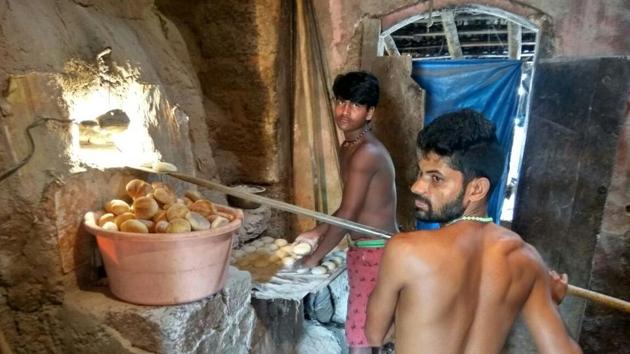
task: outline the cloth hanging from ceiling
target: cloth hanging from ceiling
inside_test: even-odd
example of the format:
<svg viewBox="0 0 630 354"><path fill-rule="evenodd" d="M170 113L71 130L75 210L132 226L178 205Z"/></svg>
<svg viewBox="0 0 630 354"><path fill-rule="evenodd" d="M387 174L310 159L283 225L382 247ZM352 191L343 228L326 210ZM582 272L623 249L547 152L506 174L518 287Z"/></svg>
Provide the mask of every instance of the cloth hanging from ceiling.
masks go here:
<svg viewBox="0 0 630 354"><path fill-rule="evenodd" d="M517 60L445 60L443 61L413 61L413 67L412 76L427 93L426 104L425 125L442 114L465 108L472 108L482 113L489 119L495 123L498 140L504 150L505 168L500 185L496 187L489 200L488 207L488 215L493 217L495 222L499 222L506 189L506 182L513 137L514 125L518 104L518 90L521 80L521 62ZM437 224L418 223L417 228L428 229L436 228Z"/></svg>
<svg viewBox="0 0 630 354"><path fill-rule="evenodd" d="M321 49L315 13L310 0L296 0L295 39L294 76L295 80L293 110L293 168L292 172L294 197L294 203L299 206L329 214L336 210L341 200L341 184L338 154L339 141L333 120L328 81L329 77ZM293 231L301 232L316 226L315 220L298 215Z"/></svg>

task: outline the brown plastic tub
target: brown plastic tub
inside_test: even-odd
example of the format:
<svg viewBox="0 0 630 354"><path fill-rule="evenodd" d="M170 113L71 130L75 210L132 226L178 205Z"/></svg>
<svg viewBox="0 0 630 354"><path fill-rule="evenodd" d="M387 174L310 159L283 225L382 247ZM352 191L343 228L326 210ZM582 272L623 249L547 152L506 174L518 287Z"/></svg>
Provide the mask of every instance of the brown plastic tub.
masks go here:
<svg viewBox="0 0 630 354"><path fill-rule="evenodd" d="M148 234L106 231L95 225L92 216L86 215L85 226L89 232L95 236L104 262L110 289L114 295L120 299L131 303L145 305L171 305L195 301L216 293L224 287L234 232L241 226L243 215L239 209L223 208L237 217L228 224L215 229L185 233L169 234Z"/></svg>

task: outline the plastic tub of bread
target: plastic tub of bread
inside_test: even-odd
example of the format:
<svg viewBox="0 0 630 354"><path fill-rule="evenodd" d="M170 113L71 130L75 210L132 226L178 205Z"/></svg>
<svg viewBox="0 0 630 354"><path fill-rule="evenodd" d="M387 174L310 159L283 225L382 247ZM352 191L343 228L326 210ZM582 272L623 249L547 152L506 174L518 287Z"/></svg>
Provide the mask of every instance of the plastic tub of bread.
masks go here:
<svg viewBox="0 0 630 354"><path fill-rule="evenodd" d="M161 197L158 188L168 188L154 185L152 189L142 184L142 188L128 189L129 195L135 199L128 208L123 200L113 200L107 203L104 211L86 213L84 223L86 229L95 236L105 267L111 292L118 298L131 303L145 305L169 305L192 302L209 296L224 288L234 232L242 225L243 215L241 210L215 204L205 200L175 202L171 205L162 202L170 200ZM146 200L157 196L157 200Z"/></svg>

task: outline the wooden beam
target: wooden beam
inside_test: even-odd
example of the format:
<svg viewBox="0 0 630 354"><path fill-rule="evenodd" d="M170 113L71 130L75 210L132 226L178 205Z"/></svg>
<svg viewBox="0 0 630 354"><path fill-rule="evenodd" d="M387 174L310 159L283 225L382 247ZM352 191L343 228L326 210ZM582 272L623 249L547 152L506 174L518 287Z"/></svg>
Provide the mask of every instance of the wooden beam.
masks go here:
<svg viewBox="0 0 630 354"><path fill-rule="evenodd" d="M463 55L459 40L457 29L454 19L454 15L453 11L442 11L441 16L442 22L446 38L449 52L452 58L456 59L458 58L462 58Z"/></svg>
<svg viewBox="0 0 630 354"><path fill-rule="evenodd" d="M518 24L512 22L508 22L508 53L510 59L514 59L521 60L521 53L522 31L522 27Z"/></svg>
<svg viewBox="0 0 630 354"><path fill-rule="evenodd" d="M364 19L362 22L363 28L362 26L363 32L362 36L363 38L361 48L361 62L360 67L364 70L371 71L372 63L378 54L378 47L381 29L381 23L380 19Z"/></svg>
<svg viewBox="0 0 630 354"><path fill-rule="evenodd" d="M385 49L390 56L400 56L400 53L397 47L395 42L392 37L392 36L389 35L383 38L383 42L385 47Z"/></svg>

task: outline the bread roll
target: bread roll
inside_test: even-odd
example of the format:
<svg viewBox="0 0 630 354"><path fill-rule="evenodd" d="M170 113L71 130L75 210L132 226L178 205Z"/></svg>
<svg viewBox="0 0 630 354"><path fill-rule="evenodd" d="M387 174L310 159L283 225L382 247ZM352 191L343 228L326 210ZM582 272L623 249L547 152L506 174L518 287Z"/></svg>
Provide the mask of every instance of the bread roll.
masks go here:
<svg viewBox="0 0 630 354"><path fill-rule="evenodd" d="M119 231L119 229L115 223L111 221L107 221L101 226L104 230L111 231Z"/></svg>
<svg viewBox="0 0 630 354"><path fill-rule="evenodd" d="M138 219L138 221L139 221L147 226L148 230L150 233L155 232L155 222L151 221L152 220Z"/></svg>
<svg viewBox="0 0 630 354"><path fill-rule="evenodd" d="M266 244L261 240L253 240L255 241L251 242L251 245L256 246L254 247L260 248L264 246Z"/></svg>
<svg viewBox="0 0 630 354"><path fill-rule="evenodd" d="M185 219L187 214L189 213L189 210L185 205L176 203L169 208L166 212L167 219L171 222L175 219Z"/></svg>
<svg viewBox="0 0 630 354"><path fill-rule="evenodd" d="M153 196L157 201L165 205L174 204L177 200L177 198L174 192L167 186L163 185L159 187L154 187Z"/></svg>
<svg viewBox="0 0 630 354"><path fill-rule="evenodd" d="M318 275L322 275L327 273L327 268L322 266L316 266L318 267L313 267L311 270L311 274Z"/></svg>
<svg viewBox="0 0 630 354"><path fill-rule="evenodd" d="M284 239L276 239L275 241L274 239L274 244L280 248L286 246L288 243L288 241Z"/></svg>
<svg viewBox="0 0 630 354"><path fill-rule="evenodd" d="M211 215L216 215L217 211L216 208L213 203L207 200L203 199L199 199L195 201L194 201L192 205L189 207L191 211L194 211L202 215L207 218Z"/></svg>
<svg viewBox="0 0 630 354"><path fill-rule="evenodd" d="M114 222L115 218L115 215L112 213L106 213L101 216L98 219L97 225L102 226L106 223L109 222Z"/></svg>
<svg viewBox="0 0 630 354"><path fill-rule="evenodd" d="M145 196L153 191L153 187L145 181L138 179L133 179L127 183L126 188L127 194L133 199Z"/></svg>
<svg viewBox="0 0 630 354"><path fill-rule="evenodd" d="M213 220L211 224L211 228L216 228L229 224L230 221L224 217L218 216Z"/></svg>
<svg viewBox="0 0 630 354"><path fill-rule="evenodd" d="M322 263L321 266L326 267L328 271L332 271L336 269L337 267L337 266L334 262L330 261L326 261Z"/></svg>
<svg viewBox="0 0 630 354"><path fill-rule="evenodd" d="M172 220L169 220L170 223L167 229L167 233L181 233L190 232L191 230L191 226L189 222L185 219L181 218L176 218Z"/></svg>
<svg viewBox="0 0 630 354"><path fill-rule="evenodd" d="M169 231L167 231L170 224L167 220L161 220L157 222L156 221L154 228L155 233L166 233Z"/></svg>
<svg viewBox="0 0 630 354"><path fill-rule="evenodd" d="M130 219L123 222L120 227L120 231L126 232L141 233L148 233L149 231L146 225L138 220L134 219Z"/></svg>
<svg viewBox="0 0 630 354"><path fill-rule="evenodd" d="M293 246L293 254L298 255L302 256L310 254L312 249L311 244L301 242Z"/></svg>
<svg viewBox="0 0 630 354"><path fill-rule="evenodd" d="M154 171L159 172L175 172L177 171L177 167L173 164L167 162L157 161L153 163L152 168Z"/></svg>
<svg viewBox="0 0 630 354"><path fill-rule="evenodd" d="M142 196L135 199L132 206L133 212L138 219L151 219L154 215L158 213L160 209L158 204L152 197L146 196Z"/></svg>
<svg viewBox="0 0 630 354"><path fill-rule="evenodd" d="M124 213L115 217L114 221L117 226L119 229L120 231L122 223L128 220L136 218L134 214L130 212L125 212L127 213Z"/></svg>
<svg viewBox="0 0 630 354"><path fill-rule="evenodd" d="M110 213L112 213L116 215L120 215L129 212L131 208L130 207L125 201L117 199L115 199L108 201L105 205L105 210Z"/></svg>
<svg viewBox="0 0 630 354"><path fill-rule="evenodd" d="M211 225L207 218L195 212L188 212L185 217L189 222L191 224L192 230L197 231L205 230L210 229Z"/></svg>
<svg viewBox="0 0 630 354"><path fill-rule="evenodd" d="M287 267L291 267L295 264L296 260L295 258L291 257L284 257L283 259L282 257L282 262L283 266Z"/></svg>

